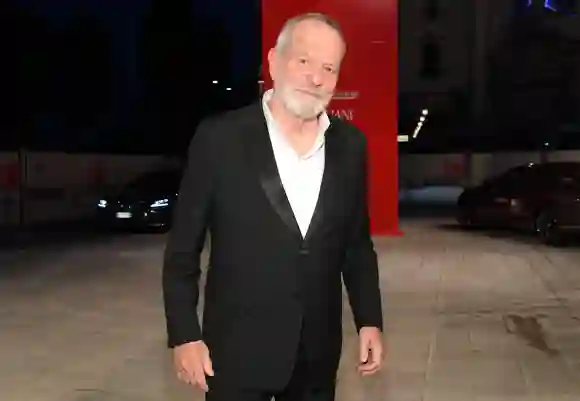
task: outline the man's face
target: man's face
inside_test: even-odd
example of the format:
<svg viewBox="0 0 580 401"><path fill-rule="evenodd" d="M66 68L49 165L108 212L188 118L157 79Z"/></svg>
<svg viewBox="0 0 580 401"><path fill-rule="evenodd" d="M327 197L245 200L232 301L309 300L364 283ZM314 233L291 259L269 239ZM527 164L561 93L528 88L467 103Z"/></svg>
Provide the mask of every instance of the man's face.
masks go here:
<svg viewBox="0 0 580 401"><path fill-rule="evenodd" d="M341 37L335 30L320 21L303 21L294 27L291 43L279 53L274 50L270 52L269 58L271 75L276 93L288 111L300 119L308 120L316 118L328 105L334 93L338 78L339 67L345 51Z"/></svg>

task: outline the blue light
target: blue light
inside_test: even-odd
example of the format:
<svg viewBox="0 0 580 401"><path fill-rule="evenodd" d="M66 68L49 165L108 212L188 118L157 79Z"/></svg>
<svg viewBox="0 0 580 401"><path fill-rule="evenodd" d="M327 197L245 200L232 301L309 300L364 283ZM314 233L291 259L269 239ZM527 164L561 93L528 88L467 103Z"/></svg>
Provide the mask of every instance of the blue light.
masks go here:
<svg viewBox="0 0 580 401"><path fill-rule="evenodd" d="M552 0L544 0L544 8L548 9L555 12L559 12L558 11L556 7L552 5ZM527 7L531 7L533 4L533 0L527 0Z"/></svg>
<svg viewBox="0 0 580 401"><path fill-rule="evenodd" d="M550 0L545 0L544 3L544 8L548 9L555 12L558 12L557 8L551 5L552 1Z"/></svg>
<svg viewBox="0 0 580 401"><path fill-rule="evenodd" d="M559 13L563 13L569 15L576 15L575 9L577 4L576 0L572 1L560 0L536 0L543 2L543 8L552 12ZM534 0L523 0L517 4L525 4L527 8L532 7L534 3Z"/></svg>

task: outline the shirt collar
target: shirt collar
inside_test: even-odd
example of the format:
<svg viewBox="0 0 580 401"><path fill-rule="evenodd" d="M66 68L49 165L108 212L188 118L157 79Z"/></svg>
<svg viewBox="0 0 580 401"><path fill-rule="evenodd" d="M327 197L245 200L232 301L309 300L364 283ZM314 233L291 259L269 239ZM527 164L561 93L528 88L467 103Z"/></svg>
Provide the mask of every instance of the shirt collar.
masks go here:
<svg viewBox="0 0 580 401"><path fill-rule="evenodd" d="M325 144L325 135L330 125L330 120L326 112L322 112L318 119L319 127L319 132L313 147L303 158L307 158L311 156ZM263 111L271 138L275 133L282 134L274 118L268 105L268 103L273 94L273 89L269 89L263 94L262 103Z"/></svg>

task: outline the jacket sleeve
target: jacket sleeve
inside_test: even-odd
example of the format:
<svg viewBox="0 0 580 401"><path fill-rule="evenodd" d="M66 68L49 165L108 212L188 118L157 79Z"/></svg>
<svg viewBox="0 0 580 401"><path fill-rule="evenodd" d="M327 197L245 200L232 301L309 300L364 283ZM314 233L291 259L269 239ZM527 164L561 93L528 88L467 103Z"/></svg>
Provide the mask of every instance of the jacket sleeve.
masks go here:
<svg viewBox="0 0 580 401"><path fill-rule="evenodd" d="M362 135L362 145L356 160L358 173L355 177L358 185L356 191L357 202L354 210L350 236L346 247L345 262L343 269L343 279L348 295L357 331L364 327L376 327L383 331L383 321L381 295L379 286L378 263L370 233L370 224L368 212L367 189L367 154L366 141Z"/></svg>
<svg viewBox="0 0 580 401"><path fill-rule="evenodd" d="M168 340L168 347L174 347L185 343L201 340L201 330L197 312L199 294L200 258L204 245L212 201L213 181L212 177L215 172L211 162L217 158L212 144L215 132L211 129L208 122L202 122L190 143L187 162L181 183L173 218L173 222L164 253L162 276L162 287Z"/></svg>

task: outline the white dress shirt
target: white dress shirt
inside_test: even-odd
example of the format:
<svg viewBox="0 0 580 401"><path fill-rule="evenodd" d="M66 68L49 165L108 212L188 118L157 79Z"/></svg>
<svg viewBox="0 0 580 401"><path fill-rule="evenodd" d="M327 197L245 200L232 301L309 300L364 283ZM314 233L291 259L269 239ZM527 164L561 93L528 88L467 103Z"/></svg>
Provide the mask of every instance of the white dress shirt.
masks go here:
<svg viewBox="0 0 580 401"><path fill-rule="evenodd" d="M279 175L287 197L303 237L305 237L307 232L318 201L325 163L325 134L330 125L330 121L327 114L323 113L319 118L319 130L318 135L311 149L303 155L299 155L292 147L272 116L267 103L272 95L272 89L264 94L262 104L272 146Z"/></svg>

